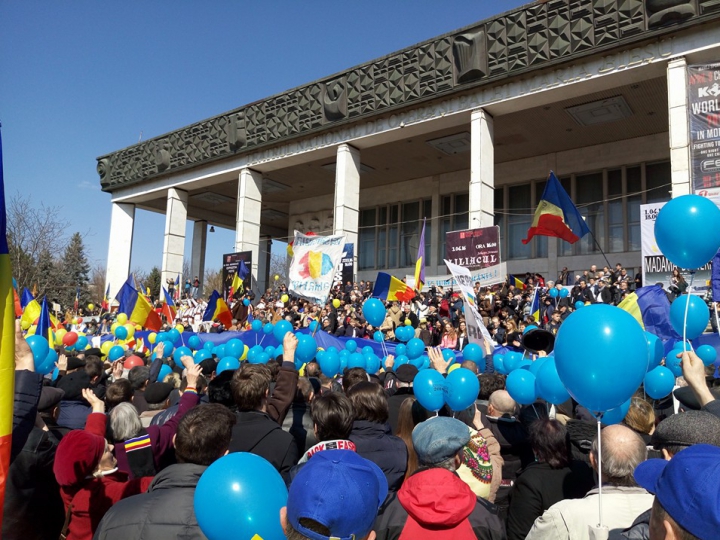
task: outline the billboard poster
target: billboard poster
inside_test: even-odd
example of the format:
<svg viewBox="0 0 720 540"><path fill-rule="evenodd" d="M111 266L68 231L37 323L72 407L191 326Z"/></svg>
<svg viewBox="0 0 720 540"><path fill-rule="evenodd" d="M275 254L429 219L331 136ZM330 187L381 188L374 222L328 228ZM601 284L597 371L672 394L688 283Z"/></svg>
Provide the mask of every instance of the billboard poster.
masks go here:
<svg viewBox="0 0 720 540"><path fill-rule="evenodd" d="M307 236L295 230L293 249L294 254L289 267L289 291L297 296L323 304L327 300L335 275L335 269L341 261L346 243L344 235L320 236Z"/></svg>
<svg viewBox="0 0 720 540"><path fill-rule="evenodd" d="M720 64L688 66L688 85L690 144L690 153L692 176L692 183L694 192L717 200L720 190Z"/></svg>
<svg viewBox="0 0 720 540"><path fill-rule="evenodd" d="M665 203L641 204L641 232L642 254L642 277L643 285L653 285L660 282L667 291L671 285L672 271L676 266L666 258L659 249L655 240L654 228L656 216ZM710 288L711 264L710 263L697 270L693 279L692 287L688 287L688 292L696 294L703 294ZM691 275L689 271L681 269L681 274L689 285L691 281Z"/></svg>
<svg viewBox="0 0 720 540"><path fill-rule="evenodd" d="M446 232L446 238L445 259L456 265L464 267L472 271L500 264L499 226L492 226L483 228Z"/></svg>
<svg viewBox="0 0 720 540"><path fill-rule="evenodd" d="M224 300L227 300L231 287L239 262L243 260L247 266L251 271L243 282L245 289L251 289L252 285L252 252L250 251L232 253L223 255L222 274L222 289L221 293Z"/></svg>
<svg viewBox="0 0 720 540"><path fill-rule="evenodd" d="M354 261L354 244L350 243L346 243L343 249L342 257L340 263L336 266L334 279L333 283L333 287L339 284L344 286L348 282L354 283L353 263Z"/></svg>

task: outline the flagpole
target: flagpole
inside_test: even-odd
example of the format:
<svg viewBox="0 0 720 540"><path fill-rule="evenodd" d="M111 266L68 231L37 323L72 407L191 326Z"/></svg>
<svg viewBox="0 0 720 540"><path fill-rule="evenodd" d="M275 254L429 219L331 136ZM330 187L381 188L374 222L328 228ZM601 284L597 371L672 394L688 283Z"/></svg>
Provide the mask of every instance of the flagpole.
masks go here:
<svg viewBox="0 0 720 540"><path fill-rule="evenodd" d="M604 251L603 251L592 230L589 230L590 233L595 243L595 244L605 260L609 269L611 268L611 265Z"/></svg>

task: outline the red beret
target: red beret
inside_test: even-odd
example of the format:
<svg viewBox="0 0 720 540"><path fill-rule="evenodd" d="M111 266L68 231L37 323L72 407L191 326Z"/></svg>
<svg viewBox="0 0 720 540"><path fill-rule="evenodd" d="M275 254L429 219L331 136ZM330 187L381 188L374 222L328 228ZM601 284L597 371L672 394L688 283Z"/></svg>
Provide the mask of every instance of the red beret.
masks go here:
<svg viewBox="0 0 720 540"><path fill-rule="evenodd" d="M59 485L65 487L76 485L92 474L96 469L105 450L105 438L83 430L73 430L62 438L57 448L54 461L53 470Z"/></svg>

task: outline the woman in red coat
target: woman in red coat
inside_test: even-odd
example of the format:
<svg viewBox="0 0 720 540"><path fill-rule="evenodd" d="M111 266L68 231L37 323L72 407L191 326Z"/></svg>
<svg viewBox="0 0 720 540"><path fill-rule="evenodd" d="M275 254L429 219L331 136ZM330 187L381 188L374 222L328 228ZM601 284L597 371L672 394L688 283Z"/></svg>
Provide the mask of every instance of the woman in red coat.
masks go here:
<svg viewBox="0 0 720 540"><path fill-rule="evenodd" d="M85 429L72 431L63 438L57 448L53 470L59 485L66 512L70 512L70 520L67 532L67 540L91 540L96 529L104 515L114 503L124 498L145 492L153 479L151 476L129 480L128 475L117 470L117 463L112 453L113 447L104 438L106 427L105 405L103 401L97 398L91 390L85 389L82 396L91 403L92 412L87 419Z"/></svg>

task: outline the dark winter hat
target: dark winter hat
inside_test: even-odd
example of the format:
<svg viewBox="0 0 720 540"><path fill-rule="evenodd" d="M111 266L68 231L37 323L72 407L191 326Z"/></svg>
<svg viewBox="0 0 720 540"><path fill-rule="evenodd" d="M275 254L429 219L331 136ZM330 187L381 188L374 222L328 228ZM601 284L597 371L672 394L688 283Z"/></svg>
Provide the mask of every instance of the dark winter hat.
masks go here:
<svg viewBox="0 0 720 540"><path fill-rule="evenodd" d="M145 399L148 404L156 404L164 402L169 396L174 387L171 383L156 382L147 385L144 394Z"/></svg>
<svg viewBox="0 0 720 540"><path fill-rule="evenodd" d="M64 401L79 401L83 400L82 394L82 390L91 387L89 375L84 371L77 371L63 377L58 382L57 387L64 391L65 394L63 398Z"/></svg>
<svg viewBox="0 0 720 540"><path fill-rule="evenodd" d="M105 439L88 431L82 430L73 430L62 438L57 448L54 461L53 470L59 485L66 487L76 485L94 472L105 450Z"/></svg>
<svg viewBox="0 0 720 540"><path fill-rule="evenodd" d="M420 463L426 465L431 465L439 463L456 455L470 440L470 431L464 423L456 419L448 417L434 417L418 424L412 432L412 441Z"/></svg>
<svg viewBox="0 0 720 540"><path fill-rule="evenodd" d="M54 407L61 401L65 394L65 393L62 389L49 386L44 386L42 389L38 404L38 411L45 411Z"/></svg>
<svg viewBox="0 0 720 540"><path fill-rule="evenodd" d="M720 448L720 418L708 412L692 410L670 416L659 423L651 438L652 445L657 450L670 446L690 446L696 444L709 444Z"/></svg>
<svg viewBox="0 0 720 540"><path fill-rule="evenodd" d="M677 389L673 391L673 396L678 400L685 410L699 410L702 408L691 388L686 386ZM715 387L710 389L711 394L717 399L720 399L720 387Z"/></svg>
<svg viewBox="0 0 720 540"><path fill-rule="evenodd" d="M74 356L70 356L67 361L67 371L83 368L85 367L86 363L84 360Z"/></svg>
<svg viewBox="0 0 720 540"><path fill-rule="evenodd" d="M403 364L397 368L396 373L398 380L405 383L412 383L414 379L418 372L418 368L411 364Z"/></svg>

